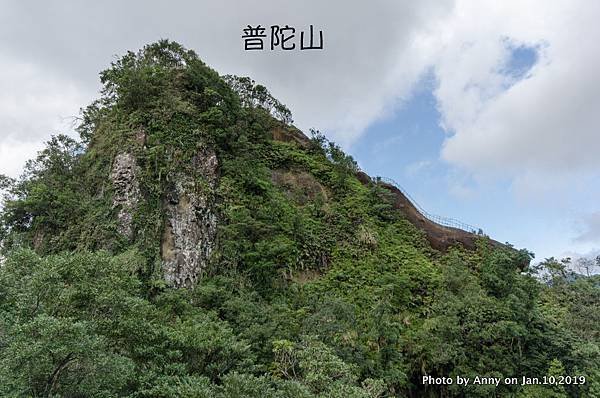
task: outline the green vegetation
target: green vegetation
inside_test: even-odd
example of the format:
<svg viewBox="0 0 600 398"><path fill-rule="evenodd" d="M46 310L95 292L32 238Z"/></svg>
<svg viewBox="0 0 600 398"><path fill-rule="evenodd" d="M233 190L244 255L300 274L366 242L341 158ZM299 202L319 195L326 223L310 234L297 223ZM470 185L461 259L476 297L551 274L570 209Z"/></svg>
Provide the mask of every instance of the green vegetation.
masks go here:
<svg viewBox="0 0 600 398"><path fill-rule="evenodd" d="M223 78L203 64L195 54L165 40L127 54L100 75L104 87L101 98L83 111L79 142L63 136L54 137L18 180L0 179L5 195L0 221L3 259L0 268L0 395L8 397L413 397L465 396L566 397L600 397L600 277L571 277L564 262L548 259L535 269L518 270L531 254L508 247L493 247L483 236L474 252L457 247L444 254L432 250L421 232L392 207L388 192L375 184L362 184L356 177L356 162L316 131L307 143L273 139L273 131L293 132L289 110L248 78ZM217 245L205 274L194 289L172 289L163 282L160 248L165 216L163 202L178 173L189 174L214 205L218 220ZM110 175L114 157L125 150L135 156L142 200L132 216L133 237L120 235ZM501 377L586 376L585 385L543 386L424 386L423 376ZM219 163L217 188L212 191L193 157L206 146L215 150Z"/></svg>

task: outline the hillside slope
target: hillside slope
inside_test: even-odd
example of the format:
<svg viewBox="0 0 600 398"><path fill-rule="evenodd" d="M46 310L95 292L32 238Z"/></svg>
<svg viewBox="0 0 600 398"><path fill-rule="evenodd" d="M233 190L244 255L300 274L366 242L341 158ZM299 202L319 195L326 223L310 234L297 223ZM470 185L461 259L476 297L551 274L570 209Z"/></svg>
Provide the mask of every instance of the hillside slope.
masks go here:
<svg viewBox="0 0 600 398"><path fill-rule="evenodd" d="M532 255L474 235L420 228L399 202L402 198L389 186L371 182L360 173L353 159L317 132L310 140L291 125L291 113L261 86L246 78L222 77L202 63L196 54L166 40L125 55L102 73L103 95L83 112L79 142L64 136L54 137L18 180L1 179L6 190L0 236L5 259L0 269L0 396L284 397L593 396L600 373L595 355L598 350L598 319L582 330L582 313L573 297L585 296L592 316L597 316L598 288L590 278L573 285L559 283L541 284L530 270L521 271ZM551 387L426 385L422 376L445 377L539 377L558 373L587 376L586 385Z"/></svg>

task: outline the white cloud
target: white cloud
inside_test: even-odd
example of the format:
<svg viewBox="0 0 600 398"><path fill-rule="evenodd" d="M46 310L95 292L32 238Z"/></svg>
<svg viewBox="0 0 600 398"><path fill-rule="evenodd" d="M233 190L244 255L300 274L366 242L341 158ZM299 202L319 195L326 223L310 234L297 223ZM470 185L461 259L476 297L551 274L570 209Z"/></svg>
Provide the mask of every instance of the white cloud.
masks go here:
<svg viewBox="0 0 600 398"><path fill-rule="evenodd" d="M439 83L435 92L444 125L450 134L441 153L444 160L475 173L493 172L518 177L522 172L571 171L600 167L600 158L594 150L599 144L600 79L595 76L600 68L600 48L592 38L600 36L600 3L582 0L481 2L472 0L403 2L379 0L363 3L307 1L266 1L258 3L199 1L175 1L167 5L157 1L106 2L90 4L66 0L29 7L18 1L6 1L0 19L0 49L5 56L1 61L1 137L47 137L47 132L56 128L54 118L71 115L72 109L87 104L97 87L97 74L115 55L166 36L196 50L208 64L225 73L247 74L268 85L275 95L290 106L300 127L318 127L346 145L352 143L370 123L385 115L409 97L414 86L425 73L432 70ZM324 31L325 50L312 52L243 52L240 29L248 24L289 24L301 29L313 24ZM536 46L541 49L539 60L526 79L518 81L502 72L514 45Z"/></svg>
<svg viewBox="0 0 600 398"><path fill-rule="evenodd" d="M34 158L37 152L43 148L42 142L21 142L11 139L0 142L0 173L12 177L18 177L22 171L24 164L26 160Z"/></svg>
<svg viewBox="0 0 600 398"><path fill-rule="evenodd" d="M409 164L405 167L405 173L408 177L413 178L421 174L426 172L431 169L434 165L432 161L427 159L420 160Z"/></svg>
<svg viewBox="0 0 600 398"><path fill-rule="evenodd" d="M422 49L420 36L426 35L428 27L451 11L451 1L394 2L383 0L359 3L349 3L345 1L268 1L258 2L173 1L169 3L137 0L126 2L112 0L91 4L64 0L59 2L37 4L33 9L18 1L6 2L0 21L0 37L15 37L14 41L4 40L0 43L1 50L18 58L66 76L89 92L96 87L97 73L108 64L112 56L162 38L169 38L197 51L206 62L220 72L251 76L256 80L267 85L274 95L290 106L299 126L303 128L315 127L329 133L339 142L348 144L358 137L371 122L390 111L398 101L408 97L412 88L427 66L429 55ZM324 31L325 50L321 51L275 51L243 52L242 28L249 24L289 24L296 27L298 31L307 29L310 24Z"/></svg>
<svg viewBox="0 0 600 398"><path fill-rule="evenodd" d="M580 226L581 232L575 239L576 242L590 242L598 244L600 243L600 210L599 212L595 212L582 217Z"/></svg>
<svg viewBox="0 0 600 398"><path fill-rule="evenodd" d="M454 16L449 19L441 51L434 64L439 84L436 93L445 126L452 135L447 139L442 152L443 158L474 173L491 172L518 177L526 173L538 173L548 176L558 173L579 172L583 170L600 170L600 158L596 150L600 145L600 79L596 76L600 66L600 49L592 38L600 36L600 26L596 23L600 14L600 3L583 1L528 2L501 2L495 3L466 1L458 3ZM539 60L529 73L528 78L515 82L501 70L511 55L506 43L540 48Z"/></svg>
<svg viewBox="0 0 600 398"><path fill-rule="evenodd" d="M78 115L79 108L89 100L73 82L55 77L39 66L5 57L0 57L0 174L15 176L19 173L26 160L32 157L42 147L41 142L51 135L60 132L70 132L72 125L72 117Z"/></svg>

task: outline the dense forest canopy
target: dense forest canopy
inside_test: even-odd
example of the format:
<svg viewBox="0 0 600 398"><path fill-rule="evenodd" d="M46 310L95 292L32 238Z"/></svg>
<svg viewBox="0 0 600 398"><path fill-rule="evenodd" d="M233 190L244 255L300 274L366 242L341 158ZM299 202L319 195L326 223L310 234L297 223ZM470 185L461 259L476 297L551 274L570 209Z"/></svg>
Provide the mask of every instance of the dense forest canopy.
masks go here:
<svg viewBox="0 0 600 398"><path fill-rule="evenodd" d="M569 262L546 258L538 267L522 268L532 257L527 251L492 245L482 236L475 251L456 246L444 253L431 249L422 232L395 210L385 188L358 180L356 162L317 131L308 142L274 139L275 132L294 135L290 111L250 78L222 77L177 43L162 41L125 55L101 73L102 96L82 112L78 141L65 136L54 136L18 179L0 178L4 198L0 221L2 256L0 268L0 395L8 397L392 397L600 397L600 276L569 273ZM184 204L183 196L171 198L180 186L189 187L188 198L200 198L216 219L212 249L194 286L174 289L165 278L165 218ZM437 377L503 377L585 376L585 384L553 385L423 385L422 376ZM123 205L115 206L114 163L124 152L133 158L136 196L131 217L120 218ZM209 178L200 157L212 152L218 161L214 179ZM124 231L123 219L131 225Z"/></svg>

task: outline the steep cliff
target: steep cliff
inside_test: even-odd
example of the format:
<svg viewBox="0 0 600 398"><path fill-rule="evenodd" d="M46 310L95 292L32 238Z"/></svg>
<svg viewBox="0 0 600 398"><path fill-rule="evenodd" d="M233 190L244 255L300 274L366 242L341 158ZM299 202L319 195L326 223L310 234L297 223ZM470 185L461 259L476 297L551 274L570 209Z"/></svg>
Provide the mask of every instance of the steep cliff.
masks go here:
<svg viewBox="0 0 600 398"><path fill-rule="evenodd" d="M133 215L141 198L140 193L138 177L139 173L135 158L131 153L121 153L116 156L113 164L110 176L114 191L113 198L113 207L118 209L117 215L119 232L129 238L132 238L132 223Z"/></svg>
<svg viewBox="0 0 600 398"><path fill-rule="evenodd" d="M196 184L193 177L185 174L177 173L172 177L173 183L166 193L163 208L165 216L165 224L161 242L161 250L162 266L166 282L176 287L193 287L206 269L216 244L217 218L214 200L214 191L217 181L217 170L218 164L215 152L206 148L192 158L192 163L195 173L204 185Z"/></svg>

